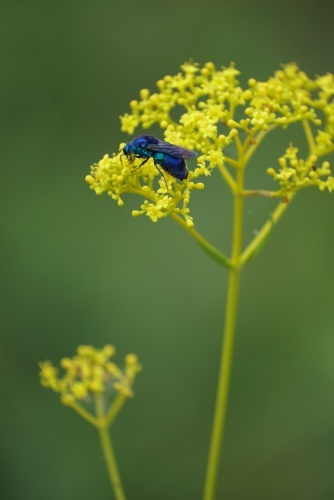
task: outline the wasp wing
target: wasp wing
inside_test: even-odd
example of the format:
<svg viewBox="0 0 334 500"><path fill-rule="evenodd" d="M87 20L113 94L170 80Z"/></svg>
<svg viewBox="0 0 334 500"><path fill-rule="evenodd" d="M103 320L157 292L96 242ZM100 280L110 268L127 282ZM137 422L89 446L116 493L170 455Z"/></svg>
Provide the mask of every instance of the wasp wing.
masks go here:
<svg viewBox="0 0 334 500"><path fill-rule="evenodd" d="M152 143L147 145L146 148L151 151L163 153L167 155L171 156L175 158L190 159L196 158L198 156L197 152L190 150L186 148L169 143L158 139L158 143Z"/></svg>

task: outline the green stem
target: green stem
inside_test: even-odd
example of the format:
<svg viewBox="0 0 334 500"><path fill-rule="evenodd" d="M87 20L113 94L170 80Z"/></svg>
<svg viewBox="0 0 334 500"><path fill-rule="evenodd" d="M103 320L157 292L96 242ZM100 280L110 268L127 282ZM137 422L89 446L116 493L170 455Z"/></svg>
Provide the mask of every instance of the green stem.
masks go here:
<svg viewBox="0 0 334 500"><path fill-rule="evenodd" d="M184 220L178 215L173 212L170 216L184 228L202 247L209 255L221 265L228 268L232 267L231 261L222 253L218 250L212 245L199 233L193 228L189 228Z"/></svg>
<svg viewBox="0 0 334 500"><path fill-rule="evenodd" d="M243 208L244 198L238 194L234 197L234 223L232 249L232 267L229 272L229 279L223 342L222 349L215 409L207 469L204 494L204 500L213 500L216 492L218 471L222 448L227 411L227 406L231 375L238 300L239 285L241 268L240 259L242 244ZM244 173L242 169L237 170L237 183L238 193L242 192L243 186Z"/></svg>
<svg viewBox="0 0 334 500"><path fill-rule="evenodd" d="M234 193L236 188L236 184L234 179L224 164L217 164L218 168L222 176L230 188L231 192ZM227 158L225 158L226 162L227 163L228 163Z"/></svg>
<svg viewBox="0 0 334 500"><path fill-rule="evenodd" d="M113 449L109 431L108 430L108 424L104 415L103 400L102 394L97 394L95 402L97 417L98 415L98 426L97 426L99 434L101 446L107 467L108 473L116 500L126 500L126 499L121 480L116 461L115 455Z"/></svg>
<svg viewBox="0 0 334 500"><path fill-rule="evenodd" d="M256 255L263 245L270 233L273 227L279 220L289 206L290 202L296 194L293 192L285 202L281 201L276 208L267 221L255 237L243 252L240 259L240 263L242 266L249 260Z"/></svg>
<svg viewBox="0 0 334 500"><path fill-rule="evenodd" d="M119 394L114 401L112 405L106 415L106 423L109 427L111 425L119 412L125 403L128 398L123 394Z"/></svg>
<svg viewBox="0 0 334 500"><path fill-rule="evenodd" d="M276 196L276 192L275 191L261 190L243 190L242 195L242 196L247 197L259 196L260 197L273 198Z"/></svg>
<svg viewBox="0 0 334 500"><path fill-rule="evenodd" d="M224 162L229 164L233 167L236 168L238 168L239 165L237 160L234 159L227 156L224 156ZM234 182L234 179L233 180Z"/></svg>
<svg viewBox="0 0 334 500"><path fill-rule="evenodd" d="M244 157L244 160L245 164L248 164L251 158L259 146L262 141L271 129L269 127L266 131L262 130L258 132L254 131L254 132L251 137L253 138L254 142L250 142L250 137L243 145L243 147L241 153Z"/></svg>
<svg viewBox="0 0 334 500"><path fill-rule="evenodd" d="M314 154L319 157L331 154L333 152L334 148L333 146L331 146L326 149L319 151L314 138L314 134L313 134L309 120L305 119L302 122L304 130L305 135L308 143L310 155Z"/></svg>
<svg viewBox="0 0 334 500"><path fill-rule="evenodd" d="M97 427L98 423L97 419L89 412L78 403L75 400L71 405L72 408L83 418L91 424L96 427Z"/></svg>
<svg viewBox="0 0 334 500"><path fill-rule="evenodd" d="M308 143L310 154L314 151L316 150L316 148L313 133L310 125L309 120L305 119L302 122L302 123L307 141Z"/></svg>

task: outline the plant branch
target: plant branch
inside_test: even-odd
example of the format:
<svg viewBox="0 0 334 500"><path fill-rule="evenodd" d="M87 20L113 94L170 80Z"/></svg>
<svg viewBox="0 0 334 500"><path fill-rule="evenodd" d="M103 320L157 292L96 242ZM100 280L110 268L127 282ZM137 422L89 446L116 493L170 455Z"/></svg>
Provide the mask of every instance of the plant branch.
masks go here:
<svg viewBox="0 0 334 500"><path fill-rule="evenodd" d="M170 216L184 228L201 246L210 256L212 258L221 265L227 268L231 268L232 265L229 259L204 238L204 237L193 228L189 228L186 223L178 214L172 213Z"/></svg>
<svg viewBox="0 0 334 500"><path fill-rule="evenodd" d="M240 261L241 266L242 266L259 252L263 246L271 231L274 225L277 223L284 213L295 195L295 193L291 193L285 202L281 201L280 202L274 211L258 233L251 242L246 248L243 252L241 256Z"/></svg>
<svg viewBox="0 0 334 500"><path fill-rule="evenodd" d="M235 191L236 187L236 183L233 177L228 170L224 164L220 164L219 163L218 168L222 176L230 188L233 194ZM225 161L228 163L230 163L229 159L225 157L224 160Z"/></svg>
<svg viewBox="0 0 334 500"><path fill-rule="evenodd" d="M83 418L91 424L96 427L97 427L98 423L97 419L88 411L79 404L78 403L74 401L75 402L72 402L70 406Z"/></svg>
<svg viewBox="0 0 334 500"><path fill-rule="evenodd" d="M118 394L118 395L111 406L107 413L105 417L107 427L108 426L110 426L125 403L128 398L123 394Z"/></svg>
<svg viewBox="0 0 334 500"><path fill-rule="evenodd" d="M101 394L95 394L95 401L96 413L98 417L98 426L97 426L99 434L101 446L103 451L104 458L107 466L108 473L113 490L116 500L126 500L126 499L121 480L114 453L110 436L108 429L108 425L104 414L103 395Z"/></svg>

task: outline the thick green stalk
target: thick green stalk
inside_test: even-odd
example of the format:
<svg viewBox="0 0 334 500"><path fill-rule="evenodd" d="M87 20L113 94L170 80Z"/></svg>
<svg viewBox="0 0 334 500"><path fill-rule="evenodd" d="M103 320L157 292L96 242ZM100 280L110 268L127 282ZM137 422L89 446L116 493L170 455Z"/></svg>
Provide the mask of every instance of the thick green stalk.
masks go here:
<svg viewBox="0 0 334 500"><path fill-rule="evenodd" d="M223 342L217 392L216 402L207 469L204 494L204 500L213 500L216 492L218 472L222 448L227 411L227 406L231 375L234 343L238 301L239 284L241 268L240 263L242 244L243 208L244 201L243 196L239 195L243 189L244 171L239 169L237 175L237 192L234 199L234 222L232 252L232 267L229 271L229 279Z"/></svg>

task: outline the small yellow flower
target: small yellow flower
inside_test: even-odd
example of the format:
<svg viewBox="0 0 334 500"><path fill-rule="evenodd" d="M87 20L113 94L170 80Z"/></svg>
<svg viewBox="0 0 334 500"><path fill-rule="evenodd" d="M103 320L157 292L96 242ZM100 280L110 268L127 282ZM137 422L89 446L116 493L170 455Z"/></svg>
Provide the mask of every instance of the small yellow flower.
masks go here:
<svg viewBox="0 0 334 500"><path fill-rule="evenodd" d="M326 189L330 192L332 192L332 179L330 169L330 165L328 161L324 161L319 166L317 155L311 154L306 160L298 158L298 148L297 148L291 144L283 157L279 158L279 168L278 172L272 168L267 169L267 173L280 183L281 189L278 194L282 196L287 193L297 191L304 187L313 186L317 186L322 192ZM327 177L324 181L323 177Z"/></svg>
<svg viewBox="0 0 334 500"><path fill-rule="evenodd" d="M63 375L60 375L58 369L52 365L50 361L40 362L40 375L41 383L44 387L48 387L60 394L63 404L70 406L75 404L76 401L89 400L90 395L104 392L108 392L110 387L123 394L128 393L133 396L132 386L136 375L141 369L137 356L133 354L127 355L125 359L125 366L123 370L109 360L115 355L115 348L111 345L106 345L101 349L97 349L92 346L86 345L82 345L77 348L77 354L72 358L63 358L60 363L61 367L64 371Z"/></svg>
<svg viewBox="0 0 334 500"><path fill-rule="evenodd" d="M48 387L54 390L57 390L58 384L57 378L58 374L58 370L52 365L50 361L44 361L39 364L40 370L40 379L41 383L44 387Z"/></svg>

